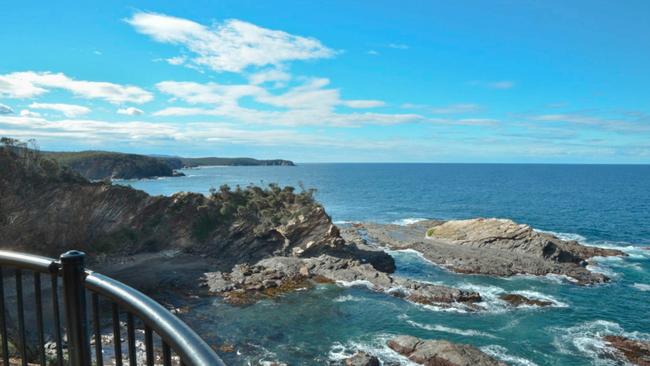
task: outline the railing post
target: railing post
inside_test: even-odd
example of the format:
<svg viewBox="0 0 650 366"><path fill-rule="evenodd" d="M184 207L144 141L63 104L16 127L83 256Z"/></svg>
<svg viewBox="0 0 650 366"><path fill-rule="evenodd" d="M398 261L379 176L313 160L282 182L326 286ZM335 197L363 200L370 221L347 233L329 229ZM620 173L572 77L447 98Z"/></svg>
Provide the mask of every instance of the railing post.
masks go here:
<svg viewBox="0 0 650 366"><path fill-rule="evenodd" d="M88 329L88 324L84 281L85 277L84 265L85 253L78 251L68 251L60 256L62 273L64 302L66 319L66 327L70 365L75 366L84 366L91 365L90 343Z"/></svg>

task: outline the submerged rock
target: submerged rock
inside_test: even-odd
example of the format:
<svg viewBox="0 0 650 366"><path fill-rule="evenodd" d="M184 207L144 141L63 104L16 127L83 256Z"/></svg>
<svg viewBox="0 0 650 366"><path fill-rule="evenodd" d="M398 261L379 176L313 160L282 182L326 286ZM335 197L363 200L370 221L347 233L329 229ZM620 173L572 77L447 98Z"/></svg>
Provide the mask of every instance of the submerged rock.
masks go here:
<svg viewBox="0 0 650 366"><path fill-rule="evenodd" d="M472 346L463 344L458 344L442 340L425 340L410 336L402 335L389 340L387 344L390 348L414 362L422 365L431 366L506 366L506 364L495 359Z"/></svg>
<svg viewBox="0 0 650 366"><path fill-rule="evenodd" d="M529 226L515 223L511 220L501 219L473 219L469 220L436 221L432 220L406 225L360 224L344 230L342 234L349 241L362 241L365 237L378 244L394 250L412 249L422 254L425 259L456 272L463 273L492 275L505 277L520 274L543 275L552 274L568 276L580 284L602 283L609 279L603 274L591 272L586 268L589 258L597 256L626 256L622 251L581 245L575 241L566 241L549 234L536 231Z"/></svg>
<svg viewBox="0 0 650 366"><path fill-rule="evenodd" d="M471 310L476 302L482 301L478 293L396 277L377 270L371 265L357 260L338 258L327 255L311 258L275 257L264 259L254 265L236 265L230 273L214 272L204 274L204 284L211 293L221 296L229 303L243 305L252 303L262 298L274 296L299 289L312 287L315 283L336 282L345 285L363 285L374 291L386 293L416 303L446 307L461 304Z"/></svg>
<svg viewBox="0 0 650 366"><path fill-rule="evenodd" d="M607 342L614 348L621 353L627 361L639 366L650 366L650 342L630 339L620 336L604 336L603 338Z"/></svg>
<svg viewBox="0 0 650 366"><path fill-rule="evenodd" d="M553 305L553 302L536 299L532 299L518 294L505 294L499 297L501 299L516 307L525 305L530 306L536 306L543 307Z"/></svg>

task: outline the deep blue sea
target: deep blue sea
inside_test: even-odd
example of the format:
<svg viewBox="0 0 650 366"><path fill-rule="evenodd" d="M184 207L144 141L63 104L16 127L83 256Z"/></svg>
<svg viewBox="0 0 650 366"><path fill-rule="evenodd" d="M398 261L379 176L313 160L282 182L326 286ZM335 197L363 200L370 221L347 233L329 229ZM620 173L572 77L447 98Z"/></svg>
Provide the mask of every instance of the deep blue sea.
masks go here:
<svg viewBox="0 0 650 366"><path fill-rule="evenodd" d="M183 170L187 177L118 182L155 194L169 195L179 191L207 192L211 187L276 183L318 189L317 196L336 223L343 224L358 221L405 223L422 218L454 219L480 217L508 218L585 244L620 248L630 255L625 258L599 259L590 269L608 274L614 280L605 285L583 287L572 284L561 278L521 276L507 279L483 276L454 274L428 263L412 252L391 252L397 263L397 275L476 290L487 300L483 312L467 313L459 309L441 309L416 305L360 287L320 286L311 290L290 294L243 308L223 304L219 299L196 300L193 311L184 318L212 343L234 345L237 351L221 353L229 364L255 365L278 359L291 365L325 364L361 349L404 364L409 363L385 347L385 341L396 333L472 344L512 365L620 365L611 356L612 351L600 339L601 335L614 334L650 341L650 251L643 248L650 246L650 166L579 165L421 164L301 164L295 167L207 167ZM552 301L554 306L547 308L508 309L497 297L507 291Z"/></svg>

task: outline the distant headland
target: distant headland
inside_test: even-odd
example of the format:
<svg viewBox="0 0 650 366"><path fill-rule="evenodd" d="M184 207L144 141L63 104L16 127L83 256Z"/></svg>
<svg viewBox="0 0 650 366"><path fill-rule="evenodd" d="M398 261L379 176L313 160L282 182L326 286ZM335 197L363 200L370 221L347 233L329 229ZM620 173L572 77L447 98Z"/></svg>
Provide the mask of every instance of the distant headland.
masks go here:
<svg viewBox="0 0 650 366"><path fill-rule="evenodd" d="M174 156L150 155L130 154L126 153L103 151L81 151L77 152L42 152L46 157L54 159L60 164L66 166L90 180L115 179L139 179L159 177L184 176L178 169L206 166L296 166L292 161L279 159L263 160L246 157L237 157L233 158L223 157L208 157L190 158Z"/></svg>

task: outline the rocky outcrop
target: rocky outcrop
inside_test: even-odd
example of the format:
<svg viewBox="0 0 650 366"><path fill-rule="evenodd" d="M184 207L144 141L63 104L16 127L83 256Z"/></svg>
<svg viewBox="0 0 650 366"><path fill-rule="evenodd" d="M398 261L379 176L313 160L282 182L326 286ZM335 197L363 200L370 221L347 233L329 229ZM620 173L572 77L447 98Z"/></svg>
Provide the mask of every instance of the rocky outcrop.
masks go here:
<svg viewBox="0 0 650 366"><path fill-rule="evenodd" d="M364 352L356 352L352 357L345 359L345 366L379 366L380 364L379 359L376 357L371 355Z"/></svg>
<svg viewBox="0 0 650 366"><path fill-rule="evenodd" d="M523 306L533 306L544 307L553 305L553 303L549 301L534 299L529 298L522 295L516 294L505 294L501 296L500 295L500 299L506 301L512 306L516 307Z"/></svg>
<svg viewBox="0 0 650 366"><path fill-rule="evenodd" d="M430 366L506 366L506 364L495 359L472 346L463 344L457 344L443 340L425 340L410 336L402 335L394 338L388 341L388 346L396 352L406 357L413 362L423 365Z"/></svg>
<svg viewBox="0 0 650 366"><path fill-rule="evenodd" d="M221 296L228 302L242 305L251 303L265 297L272 297L278 294L298 289L311 287L315 283L334 282L346 285L364 285L372 290L403 298L416 303L445 307L462 304L469 309L474 309L474 304L482 300L478 293L415 281L408 279L389 275L357 260L336 258L328 255L321 256L308 258L280 257L267 258L254 265L236 265L231 272L213 272L205 274L204 283L211 293Z"/></svg>
<svg viewBox="0 0 650 366"><path fill-rule="evenodd" d="M586 267L590 257L625 255L622 251L580 245L579 242L562 240L550 234L535 231L530 226L518 224L510 220L496 219L474 219L470 220L438 221L424 221L409 225L358 224L344 230L343 235L349 241L364 242L365 238L382 246L395 250L412 249L421 253L428 260L458 273L482 274L508 277L519 274L545 275L552 274L568 276L580 284L600 283L608 280L607 276L589 271Z"/></svg>
<svg viewBox="0 0 650 366"><path fill-rule="evenodd" d="M639 366L650 366L650 342L630 339L620 336L615 336L611 335L603 337L603 338L607 343L618 351L626 361Z"/></svg>

